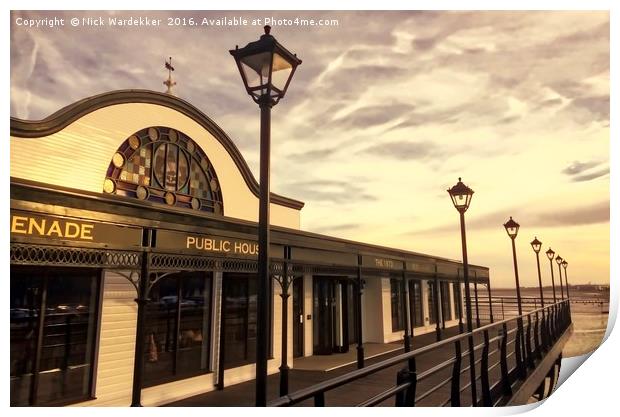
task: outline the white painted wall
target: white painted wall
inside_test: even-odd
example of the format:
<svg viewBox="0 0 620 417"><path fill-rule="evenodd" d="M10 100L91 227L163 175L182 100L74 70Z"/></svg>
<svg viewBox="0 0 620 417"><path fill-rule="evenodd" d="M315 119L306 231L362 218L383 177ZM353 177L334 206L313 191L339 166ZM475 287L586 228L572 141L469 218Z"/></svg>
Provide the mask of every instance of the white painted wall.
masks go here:
<svg viewBox="0 0 620 417"><path fill-rule="evenodd" d="M365 277L366 283L364 289L363 304L363 338L364 342L384 343L384 314L379 314L384 312L383 303L383 286L381 278L373 277ZM391 315L389 314L389 320L391 320Z"/></svg>
<svg viewBox="0 0 620 417"><path fill-rule="evenodd" d="M152 126L163 126L175 128L192 138L203 150L210 160L218 176L222 192L225 216L252 221L258 221L258 198L250 191L229 154L216 138L192 119L175 110L155 104L139 103L127 103L105 107L87 114L60 131L48 136L39 138L26 138L12 137L10 142L11 162L10 168L11 176L39 182L93 192L102 193L106 171L116 150L132 134L144 128ZM270 204L271 224L299 229L300 225L300 211L276 204Z"/></svg>

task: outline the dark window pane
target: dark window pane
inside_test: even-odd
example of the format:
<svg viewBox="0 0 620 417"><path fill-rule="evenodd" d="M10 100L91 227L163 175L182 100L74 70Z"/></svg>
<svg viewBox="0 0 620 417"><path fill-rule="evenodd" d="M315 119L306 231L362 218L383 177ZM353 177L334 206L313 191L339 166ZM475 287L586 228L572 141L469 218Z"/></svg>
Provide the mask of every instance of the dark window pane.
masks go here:
<svg viewBox="0 0 620 417"><path fill-rule="evenodd" d="M256 335L256 276L252 274L225 274L223 279L222 320L224 343L224 364L226 369L255 361Z"/></svg>
<svg viewBox="0 0 620 417"><path fill-rule="evenodd" d="M211 298L211 279L205 280L204 274L194 274L181 279L181 301L180 305L181 311L179 329L177 375L194 373L198 370L204 371L209 369L209 362Z"/></svg>
<svg viewBox="0 0 620 417"><path fill-rule="evenodd" d="M40 346L41 352L38 377L39 381L36 401L39 406L61 401L67 402L88 398L92 376L94 342L97 319L97 297L99 285L99 271L90 269L70 269L52 268L48 270L25 267L12 267L11 272L11 337L11 399L13 405L26 405L29 401L25 390L29 390L33 379L30 374L34 369L34 360L37 342ZM36 340L39 332L39 315L43 311L44 315L41 340Z"/></svg>
<svg viewBox="0 0 620 417"><path fill-rule="evenodd" d="M391 293L391 304L392 326L392 331L395 332L395 331L404 330L404 320L402 300L402 290L401 281L397 279L390 279Z"/></svg>
<svg viewBox="0 0 620 417"><path fill-rule="evenodd" d="M443 321L448 321L452 319L452 308L450 300L449 282L440 282L441 300L442 313Z"/></svg>
<svg viewBox="0 0 620 417"><path fill-rule="evenodd" d="M429 319L429 323L433 324L437 322L437 306L436 304L437 300L435 286L435 281L427 281L428 287L428 303Z"/></svg>
<svg viewBox="0 0 620 417"><path fill-rule="evenodd" d="M210 367L211 296L212 278L211 273L179 273L171 274L154 285L150 294L151 301L146 306L146 336L144 370L144 384L150 386L172 380L181 379L208 371Z"/></svg>
<svg viewBox="0 0 620 417"><path fill-rule="evenodd" d="M460 294L460 289L459 285L461 284L455 282L455 283L451 284L453 285L453 294L455 309L455 316L458 318L461 311L462 305L462 300Z"/></svg>
<svg viewBox="0 0 620 417"><path fill-rule="evenodd" d="M34 363L37 337L38 320L40 312L42 281L40 274L33 270L25 270L18 268L12 268L10 288L11 299L10 316L10 348L11 406L17 406L28 405L30 388Z"/></svg>
<svg viewBox="0 0 620 417"><path fill-rule="evenodd" d="M416 280L409 281L410 301L410 308L412 319L412 323L413 327L418 327L424 325L423 315L422 298L422 293L421 282Z"/></svg>
<svg viewBox="0 0 620 417"><path fill-rule="evenodd" d="M348 310L347 312L348 334L348 340L349 344L355 343L357 341L358 333L358 327L357 306L358 304L357 285L350 282L346 284L347 291L346 298Z"/></svg>
<svg viewBox="0 0 620 417"><path fill-rule="evenodd" d="M60 273L50 273L48 278L46 310L45 314L38 395L39 404L88 396L90 376L96 314L97 273L92 271L89 277L86 271L73 270Z"/></svg>
<svg viewBox="0 0 620 417"><path fill-rule="evenodd" d="M145 385L173 375L174 353L177 330L178 279L174 276L168 276L155 284L151 290L150 297L151 301L146 306L145 322L146 334L145 346L144 379Z"/></svg>

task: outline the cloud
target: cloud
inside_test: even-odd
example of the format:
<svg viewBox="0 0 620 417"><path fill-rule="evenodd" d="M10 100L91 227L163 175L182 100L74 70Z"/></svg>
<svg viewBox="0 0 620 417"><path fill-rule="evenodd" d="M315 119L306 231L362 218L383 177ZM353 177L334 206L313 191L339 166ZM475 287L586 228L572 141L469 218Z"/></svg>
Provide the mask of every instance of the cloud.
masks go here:
<svg viewBox="0 0 620 417"><path fill-rule="evenodd" d="M419 141L400 141L374 145L363 150L361 153L382 157L392 158L402 160L422 160L441 157L445 153L437 145L431 142Z"/></svg>
<svg viewBox="0 0 620 417"><path fill-rule="evenodd" d="M561 171L562 173L570 176L572 182L586 182L607 175L610 171L609 167L605 167L595 170L592 169L602 166L602 162L598 161L587 161L585 162L575 161Z"/></svg>
<svg viewBox="0 0 620 417"><path fill-rule="evenodd" d="M374 201L378 199L374 196L370 195L365 192L365 187L359 185L359 180L353 182L334 180L322 180L318 179L313 181L301 181L284 184L281 187L284 192L289 193L304 201L316 201L324 203L331 203L340 204L357 202L362 201Z"/></svg>
<svg viewBox="0 0 620 417"><path fill-rule="evenodd" d="M585 225L609 222L610 216L610 202L606 201L593 204L593 205L575 208L568 208L560 211L543 213L535 219L532 226L566 226Z"/></svg>
<svg viewBox="0 0 620 417"><path fill-rule="evenodd" d="M567 175L576 175L581 174L585 171L598 166L602 163L595 161L585 161L587 162L574 161L561 172Z"/></svg>
<svg viewBox="0 0 620 417"><path fill-rule="evenodd" d="M361 227L361 224L355 223L344 223L346 224L326 225L314 226L310 226L309 229L317 233L327 233L332 234L335 232L357 229Z"/></svg>
<svg viewBox="0 0 620 417"><path fill-rule="evenodd" d="M609 174L610 170L609 168L604 168L604 169L594 172L587 174L575 176L572 179L572 181L577 182L583 182L592 180L606 175Z"/></svg>
<svg viewBox="0 0 620 417"><path fill-rule="evenodd" d="M542 212L537 212L525 211L522 207L509 208L479 216L467 219L467 230L473 230L500 229L507 220L511 214L521 226L536 227L581 226L609 222L610 216L610 201L601 201L588 206L574 207L569 207L562 210L557 210ZM403 235L414 235L437 234L456 231L458 227L453 223L451 223L427 229L419 230L414 230L403 233Z"/></svg>
<svg viewBox="0 0 620 417"><path fill-rule="evenodd" d="M322 149L315 149L304 152L295 153L288 155L288 158L299 162L303 162L321 160L328 157L336 152L337 152L338 148L324 148Z"/></svg>
<svg viewBox="0 0 620 417"><path fill-rule="evenodd" d="M569 106L568 111L574 110L578 111L582 110L588 113L593 120L605 122L609 121L609 95L605 95L601 96L597 96L579 97L573 100Z"/></svg>
<svg viewBox="0 0 620 417"><path fill-rule="evenodd" d="M363 107L354 111L346 116L332 121L332 123L337 123L340 128L347 128L351 127L362 128L384 124L401 118L413 111L415 107L412 105L397 103L390 103L392 104L369 106Z"/></svg>

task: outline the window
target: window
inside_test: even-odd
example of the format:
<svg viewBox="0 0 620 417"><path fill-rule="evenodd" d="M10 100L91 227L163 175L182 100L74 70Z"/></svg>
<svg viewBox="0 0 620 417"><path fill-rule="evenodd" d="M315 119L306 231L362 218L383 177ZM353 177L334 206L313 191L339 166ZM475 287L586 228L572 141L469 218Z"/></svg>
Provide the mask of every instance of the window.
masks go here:
<svg viewBox="0 0 620 417"><path fill-rule="evenodd" d="M460 284L461 283L455 282L453 284L453 293L455 308L457 314L457 318L459 317L462 311L462 300Z"/></svg>
<svg viewBox="0 0 620 417"><path fill-rule="evenodd" d="M403 294L402 281L398 279L390 279L391 293L391 305L392 327L393 332L404 330L405 326L405 320L402 301L403 299Z"/></svg>
<svg viewBox="0 0 620 417"><path fill-rule="evenodd" d="M11 406L68 404L89 399L91 395L100 279L100 270L81 268L41 268L12 266L11 271L10 348Z"/></svg>
<svg viewBox="0 0 620 417"><path fill-rule="evenodd" d="M422 291L421 282L417 280L409 280L410 304L410 308L412 319L412 327L424 326L423 314L422 297Z"/></svg>
<svg viewBox="0 0 620 417"><path fill-rule="evenodd" d="M146 331L144 373L144 385L149 386L172 380L185 378L208 372L210 368L211 297L212 289L212 273L196 272L194 273L176 273L164 278L153 286L146 309L145 327Z"/></svg>
<svg viewBox="0 0 620 417"><path fill-rule="evenodd" d="M437 304L437 299L435 285L435 281L427 281L428 291L428 305L429 319L429 323L433 324L437 322L437 316L438 312L436 302Z"/></svg>
<svg viewBox="0 0 620 417"><path fill-rule="evenodd" d="M450 283L448 282L444 282L440 282L441 302L442 312L442 316L444 323L452 319L452 307L450 295L450 289L449 291Z"/></svg>
<svg viewBox="0 0 620 417"><path fill-rule="evenodd" d="M253 274L238 274L226 273L223 279L222 312L222 331L223 343L222 352L224 356L224 365L226 369L255 362L256 352L257 308L257 276Z"/></svg>
<svg viewBox="0 0 620 417"><path fill-rule="evenodd" d="M223 214L222 196L217 176L207 156L193 140L182 133L168 127L149 127L133 134L121 145L113 156L108 168L103 188L106 193L114 194L176 206L211 212L217 214Z"/></svg>

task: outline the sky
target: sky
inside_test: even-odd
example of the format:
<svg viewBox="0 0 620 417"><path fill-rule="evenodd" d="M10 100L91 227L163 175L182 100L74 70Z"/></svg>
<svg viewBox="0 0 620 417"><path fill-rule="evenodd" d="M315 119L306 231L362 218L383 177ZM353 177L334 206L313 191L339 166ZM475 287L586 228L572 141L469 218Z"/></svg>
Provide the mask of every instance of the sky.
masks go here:
<svg viewBox="0 0 620 417"><path fill-rule="evenodd" d="M536 259L529 243L535 236L567 260L570 283L609 283L609 107L610 69L608 12L450 11L282 12L105 12L11 12L11 116L38 120L84 97L118 89L139 88L164 92L164 59L173 56L175 94L199 108L229 134L258 178L259 111L243 88L240 75L228 50L259 38L265 18L292 20L272 23L272 35L303 60L284 99L272 110L271 191L306 202L301 215L302 230L461 260L459 219L446 190L461 179L476 192L466 216L469 262L489 267L494 288L514 286L511 243L502 225L511 216L522 225L516 240L520 281L523 286L537 286ZM20 19L103 17L146 17L163 19L160 27L24 27L15 23ZM248 26L182 25L192 16L195 22L226 18L248 19ZM327 26L296 26L294 18L338 20ZM543 284L550 283L549 261L541 254ZM178 18L179 26L167 26L168 18Z"/></svg>

